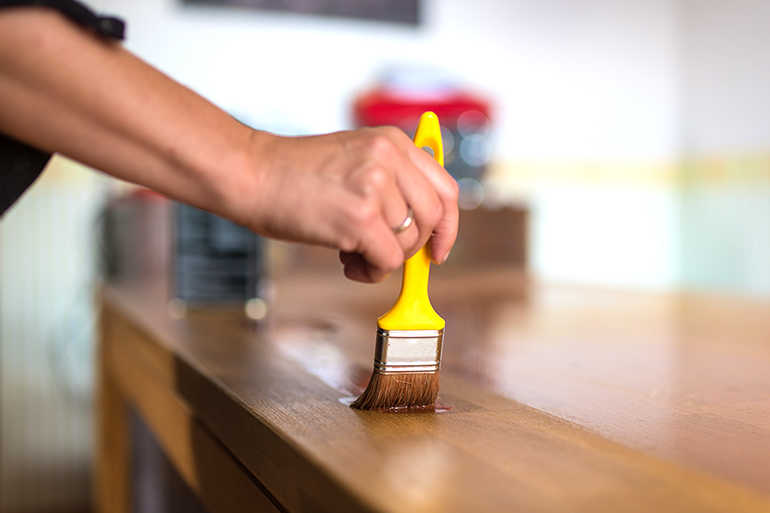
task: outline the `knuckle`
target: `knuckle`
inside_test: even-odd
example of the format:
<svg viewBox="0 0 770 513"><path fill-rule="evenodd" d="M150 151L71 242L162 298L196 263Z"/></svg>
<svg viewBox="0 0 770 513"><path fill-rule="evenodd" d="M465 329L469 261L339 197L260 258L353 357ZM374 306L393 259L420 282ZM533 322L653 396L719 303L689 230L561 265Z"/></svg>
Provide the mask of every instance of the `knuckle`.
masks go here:
<svg viewBox="0 0 770 513"><path fill-rule="evenodd" d="M449 198L453 203L457 203L459 196L460 191L458 182L454 179L451 179L449 183L449 191L448 189Z"/></svg>
<svg viewBox="0 0 770 513"><path fill-rule="evenodd" d="M356 203L352 209L351 212L352 221L357 225L369 226L376 220L379 214L379 206L376 201L369 200L365 200Z"/></svg>
<svg viewBox="0 0 770 513"><path fill-rule="evenodd" d="M382 128L382 132L390 138L397 139L401 138L406 135L402 130L395 126L386 126Z"/></svg>
<svg viewBox="0 0 770 513"><path fill-rule="evenodd" d="M390 138L381 131L373 135L369 143L370 154L376 161L389 159L395 148L394 144Z"/></svg>
<svg viewBox="0 0 770 513"><path fill-rule="evenodd" d="M342 251L348 253L352 252L356 250L357 244L355 239L352 235L345 234L340 237L338 241L338 248Z"/></svg>
<svg viewBox="0 0 770 513"><path fill-rule="evenodd" d="M382 192L389 180L389 175L387 171L380 167L373 167L366 171L363 177L363 186L365 195L370 195Z"/></svg>

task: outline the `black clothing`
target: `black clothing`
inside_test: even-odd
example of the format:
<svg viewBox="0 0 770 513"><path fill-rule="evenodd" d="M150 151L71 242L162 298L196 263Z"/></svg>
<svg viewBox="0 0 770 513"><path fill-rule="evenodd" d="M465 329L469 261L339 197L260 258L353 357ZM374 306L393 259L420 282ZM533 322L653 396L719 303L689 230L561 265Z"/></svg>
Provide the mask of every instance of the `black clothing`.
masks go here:
<svg viewBox="0 0 770 513"><path fill-rule="evenodd" d="M37 178L49 160L51 155L0 133L0 217ZM83 4L73 0L0 0L0 8L19 7L43 7L55 9L73 22L103 38L120 40L124 39L125 23L117 18L97 15Z"/></svg>
<svg viewBox="0 0 770 513"><path fill-rule="evenodd" d="M49 160L51 155L8 137L0 133L0 216L4 213L38 177Z"/></svg>

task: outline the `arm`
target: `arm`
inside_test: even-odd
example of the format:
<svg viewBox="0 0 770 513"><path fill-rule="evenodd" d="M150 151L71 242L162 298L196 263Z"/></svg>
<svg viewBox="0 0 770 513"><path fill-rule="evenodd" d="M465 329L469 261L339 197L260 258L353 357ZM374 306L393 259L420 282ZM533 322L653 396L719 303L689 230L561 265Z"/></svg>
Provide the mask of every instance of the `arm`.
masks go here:
<svg viewBox="0 0 770 513"><path fill-rule="evenodd" d="M330 246L345 252L346 276L363 281L378 281L432 236L433 258L442 262L453 244L457 229L456 186L451 178L401 132L391 128L368 129L304 138L281 138L246 127L192 91L171 80L118 45L102 42L45 9L25 8L0 11L0 130L41 149L60 153L125 180L150 187L174 198L224 216L266 236ZM415 211L416 227L396 236L390 230L404 218L409 203Z"/></svg>

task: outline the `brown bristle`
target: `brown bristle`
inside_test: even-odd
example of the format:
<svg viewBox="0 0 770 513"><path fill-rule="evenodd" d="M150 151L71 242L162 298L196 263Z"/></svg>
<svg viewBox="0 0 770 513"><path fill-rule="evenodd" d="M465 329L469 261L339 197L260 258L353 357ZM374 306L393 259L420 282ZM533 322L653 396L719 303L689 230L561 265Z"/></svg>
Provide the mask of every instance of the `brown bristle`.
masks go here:
<svg viewBox="0 0 770 513"><path fill-rule="evenodd" d="M439 372L427 373L400 373L382 374L374 371L364 392L352 403L351 407L364 410L381 410L415 408L425 408L434 406L438 394L439 384Z"/></svg>

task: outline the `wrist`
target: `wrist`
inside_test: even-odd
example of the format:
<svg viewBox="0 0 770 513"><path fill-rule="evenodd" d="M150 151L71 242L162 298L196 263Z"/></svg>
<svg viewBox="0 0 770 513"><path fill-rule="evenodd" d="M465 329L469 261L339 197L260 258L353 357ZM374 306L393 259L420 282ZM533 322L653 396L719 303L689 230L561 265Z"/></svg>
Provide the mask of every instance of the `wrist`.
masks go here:
<svg viewBox="0 0 770 513"><path fill-rule="evenodd" d="M222 200L225 210L223 214L239 224L259 233L264 233L264 220L261 214L260 206L265 204L266 190L266 184L270 166L269 162L270 148L277 136L263 131L254 130L249 128L249 132L235 152L231 169L230 180L223 184Z"/></svg>

